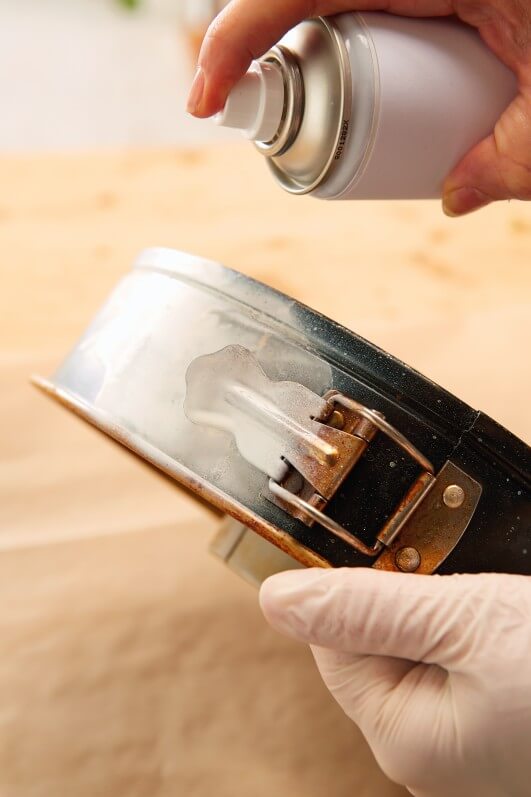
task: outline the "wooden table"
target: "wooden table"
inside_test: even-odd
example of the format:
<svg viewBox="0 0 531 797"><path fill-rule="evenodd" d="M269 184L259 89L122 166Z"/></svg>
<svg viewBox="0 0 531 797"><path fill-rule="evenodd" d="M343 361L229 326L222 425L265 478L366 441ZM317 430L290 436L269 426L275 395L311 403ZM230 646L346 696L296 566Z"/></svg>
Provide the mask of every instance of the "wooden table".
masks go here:
<svg viewBox="0 0 531 797"><path fill-rule="evenodd" d="M57 364L139 250L148 245L170 245L219 260L295 296L383 346L530 440L531 422L528 411L531 272L531 208L520 204L494 207L462 221L445 220L436 203L327 203L287 196L273 185L260 158L249 147L228 146L200 151L0 159L0 597L0 794L11 797L88 797L196 795L385 796L404 793L383 778L356 731L324 692L306 650L276 636L263 623L253 591L207 556L207 541L219 522L215 514L28 387L30 372L48 373Z"/></svg>

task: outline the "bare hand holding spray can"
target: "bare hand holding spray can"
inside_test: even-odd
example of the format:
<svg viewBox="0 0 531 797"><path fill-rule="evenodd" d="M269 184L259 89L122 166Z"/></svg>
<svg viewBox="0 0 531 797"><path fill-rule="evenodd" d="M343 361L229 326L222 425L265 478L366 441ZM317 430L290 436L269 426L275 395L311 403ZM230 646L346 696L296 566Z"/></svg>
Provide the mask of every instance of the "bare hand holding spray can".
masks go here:
<svg viewBox="0 0 531 797"><path fill-rule="evenodd" d="M359 148L349 155L341 153L343 164L334 163L334 150L329 158L337 172L308 173L307 163L294 162L298 150L271 159L282 179L288 171L285 187L297 193L308 192L328 199L431 196L443 195L445 212L458 216L500 199L531 199L531 17L527 0L488 0L484 2L436 0L324 0L320 2L273 0L263 4L248 0L233 0L211 26L201 49L198 70L190 96L189 111L202 118L218 113L250 64L303 19L349 11L385 11L415 19L404 27L399 16L363 14L375 44L378 75L375 79L374 96L379 92L379 119L371 128L367 121L365 140L357 127L370 113L363 113L363 98L354 94L356 137L350 129L350 146ZM444 27L452 13L477 30L495 58L482 53L464 24L448 37ZM503 63L515 75L514 94L503 73ZM349 48L364 37L352 31ZM421 17L438 17L429 25ZM307 138L299 148L307 153ZM373 18L390 19L388 25ZM404 59L400 60L399 48L403 47ZM340 125L337 140L342 146ZM460 57L468 49L470 57Z"/></svg>

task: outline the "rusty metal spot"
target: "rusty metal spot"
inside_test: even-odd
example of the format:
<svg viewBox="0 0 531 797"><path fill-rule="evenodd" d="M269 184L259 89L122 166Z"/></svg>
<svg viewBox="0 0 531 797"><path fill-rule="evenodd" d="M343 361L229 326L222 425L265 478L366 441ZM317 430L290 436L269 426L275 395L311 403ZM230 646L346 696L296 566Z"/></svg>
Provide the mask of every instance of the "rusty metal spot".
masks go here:
<svg viewBox="0 0 531 797"><path fill-rule="evenodd" d="M412 548L418 551L421 561L415 572L423 574L431 574L436 570L454 549L464 534L475 511L482 492L482 486L452 462L447 462L440 471L426 496L389 547L382 553L373 566L377 569L396 571L401 569L397 563L397 554L405 548ZM444 501L444 494L447 487L459 484L465 492L465 499L458 508L449 508Z"/></svg>

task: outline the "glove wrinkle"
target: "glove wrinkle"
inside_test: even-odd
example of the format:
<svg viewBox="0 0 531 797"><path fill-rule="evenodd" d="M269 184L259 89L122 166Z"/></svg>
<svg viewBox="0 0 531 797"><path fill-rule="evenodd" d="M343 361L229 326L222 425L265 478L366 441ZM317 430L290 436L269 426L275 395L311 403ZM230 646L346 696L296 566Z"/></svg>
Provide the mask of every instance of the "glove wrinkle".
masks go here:
<svg viewBox="0 0 531 797"><path fill-rule="evenodd" d="M281 632L309 644L324 682L347 715L359 726L383 771L395 782L407 785L414 797L529 797L531 789L531 578L497 574L444 576L434 577L389 573L369 569L301 570L274 576L263 585L260 598L265 617Z"/></svg>

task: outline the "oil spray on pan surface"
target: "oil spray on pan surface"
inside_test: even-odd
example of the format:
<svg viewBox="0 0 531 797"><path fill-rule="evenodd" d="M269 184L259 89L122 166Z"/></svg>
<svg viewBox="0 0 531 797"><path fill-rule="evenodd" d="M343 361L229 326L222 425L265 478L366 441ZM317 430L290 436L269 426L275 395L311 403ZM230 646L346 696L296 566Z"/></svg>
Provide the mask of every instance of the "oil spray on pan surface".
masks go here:
<svg viewBox="0 0 531 797"><path fill-rule="evenodd" d="M288 191L327 199L414 198L439 198L444 177L470 148L493 130L496 120L517 93L516 77L485 45L476 30L454 19L414 19L379 13L347 13L331 17L305 21L289 32L278 45L257 62L235 87L217 120L219 124L241 129L263 154L278 182Z"/></svg>

